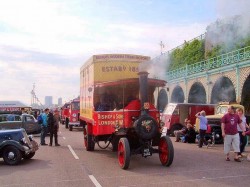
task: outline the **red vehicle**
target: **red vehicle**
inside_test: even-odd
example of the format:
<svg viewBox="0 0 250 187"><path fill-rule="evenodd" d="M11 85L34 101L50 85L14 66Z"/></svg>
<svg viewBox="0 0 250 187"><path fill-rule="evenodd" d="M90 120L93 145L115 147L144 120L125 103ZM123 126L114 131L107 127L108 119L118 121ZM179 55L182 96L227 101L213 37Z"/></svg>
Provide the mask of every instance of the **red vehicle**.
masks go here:
<svg viewBox="0 0 250 187"><path fill-rule="evenodd" d="M68 128L69 118L69 109L70 103L68 102L64 104L61 109L61 120L62 124L65 124L65 127Z"/></svg>
<svg viewBox="0 0 250 187"><path fill-rule="evenodd" d="M80 101L77 97L77 99L73 99L69 104L68 116L66 118L66 125L68 121L68 125L69 131L72 131L74 127L82 127L82 125L81 125L79 120L80 110Z"/></svg>
<svg viewBox="0 0 250 187"><path fill-rule="evenodd" d="M195 114L196 114L202 110L206 111L206 115L213 115L215 110L216 105L212 104L208 104L188 103L169 103L162 114L161 120L165 125L166 128L167 126L167 133L173 135L175 130L180 130L183 126L184 120L187 118L192 122L190 123L194 125L196 120Z"/></svg>
<svg viewBox="0 0 250 187"><path fill-rule="evenodd" d="M154 153L158 153L162 165L167 166L171 166L174 156L174 151L171 139L167 136L161 135L160 116L159 112L153 104L155 100L154 96L159 88L165 86L165 81L156 79L148 78L148 72L140 72L138 78L138 65L149 59L148 57L136 55L118 54L120 55L105 54L107 55L94 55L81 69L81 87L80 104L81 108L80 118L80 122L84 127L84 145L87 151L94 151L96 144L102 149L108 148L111 144L113 151L118 151L118 163L122 169L127 169L129 166L131 155L135 154L139 154L143 157L151 156Z"/></svg>

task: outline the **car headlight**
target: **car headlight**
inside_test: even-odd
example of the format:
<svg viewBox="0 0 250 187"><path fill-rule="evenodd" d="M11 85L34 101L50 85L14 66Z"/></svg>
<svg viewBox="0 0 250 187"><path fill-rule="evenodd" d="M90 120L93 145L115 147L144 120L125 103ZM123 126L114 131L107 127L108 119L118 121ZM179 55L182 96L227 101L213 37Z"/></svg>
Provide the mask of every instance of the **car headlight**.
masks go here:
<svg viewBox="0 0 250 187"><path fill-rule="evenodd" d="M33 141L33 135L30 135L28 136L30 141Z"/></svg>
<svg viewBox="0 0 250 187"><path fill-rule="evenodd" d="M26 138L24 136L21 140L21 141L23 144L27 144Z"/></svg>

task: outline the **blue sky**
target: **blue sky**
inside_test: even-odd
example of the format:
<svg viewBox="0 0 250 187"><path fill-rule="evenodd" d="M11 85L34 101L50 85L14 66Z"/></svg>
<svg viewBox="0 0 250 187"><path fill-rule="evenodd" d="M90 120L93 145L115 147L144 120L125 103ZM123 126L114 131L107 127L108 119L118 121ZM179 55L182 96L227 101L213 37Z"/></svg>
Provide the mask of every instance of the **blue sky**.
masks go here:
<svg viewBox="0 0 250 187"><path fill-rule="evenodd" d="M184 40L189 40L204 33L208 25L218 19L221 19L246 12L250 3L243 0L236 1L230 0L178 0L128 0L124 1L110 0L10 0L6 1L0 1L0 69L1 81L0 100L18 100L30 105L30 93L34 82L36 86L35 91L37 96L44 104L44 96L53 96L53 103L57 103L57 98L62 97L64 102L74 98L79 95L79 71L81 65L94 54L115 53L125 53L147 55L153 58L160 55L160 48L159 44L161 40L165 45L164 51L167 51L183 43Z"/></svg>

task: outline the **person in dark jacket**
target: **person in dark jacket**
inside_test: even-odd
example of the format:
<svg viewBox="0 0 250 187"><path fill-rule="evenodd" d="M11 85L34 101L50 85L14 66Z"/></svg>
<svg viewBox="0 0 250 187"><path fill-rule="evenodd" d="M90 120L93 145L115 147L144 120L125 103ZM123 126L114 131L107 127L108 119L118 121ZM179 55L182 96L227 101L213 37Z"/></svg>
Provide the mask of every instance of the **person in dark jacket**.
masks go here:
<svg viewBox="0 0 250 187"><path fill-rule="evenodd" d="M49 146L52 146L53 141L53 137L54 135L55 142L55 146L60 146L60 144L58 142L58 136L57 132L58 134L59 124L60 119L59 115L59 111L57 110L55 110L54 113L54 115L51 111L48 116L48 121L50 132L50 142Z"/></svg>
<svg viewBox="0 0 250 187"><path fill-rule="evenodd" d="M184 137L186 137L184 139L184 143L195 143L196 135L195 129L193 127L191 123L188 123L187 125L187 129L186 133Z"/></svg>
<svg viewBox="0 0 250 187"><path fill-rule="evenodd" d="M186 118L184 122L184 125L181 130L176 130L175 129L174 134L176 138L175 142L179 142L180 141L180 137L185 135L187 131L187 123L191 123L189 122L191 121Z"/></svg>

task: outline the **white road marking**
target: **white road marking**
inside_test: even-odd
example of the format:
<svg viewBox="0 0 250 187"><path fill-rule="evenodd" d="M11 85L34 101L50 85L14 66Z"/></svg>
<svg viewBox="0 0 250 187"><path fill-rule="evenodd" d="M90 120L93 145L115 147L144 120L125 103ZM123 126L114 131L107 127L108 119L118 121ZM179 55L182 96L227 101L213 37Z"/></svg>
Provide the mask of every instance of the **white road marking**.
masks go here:
<svg viewBox="0 0 250 187"><path fill-rule="evenodd" d="M74 151L70 145L68 145L68 147L75 159L79 159L79 158Z"/></svg>
<svg viewBox="0 0 250 187"><path fill-rule="evenodd" d="M63 137L61 137L65 140L67 138Z"/></svg>
<svg viewBox="0 0 250 187"><path fill-rule="evenodd" d="M100 184L93 175L89 175L89 177L96 187L102 187Z"/></svg>

